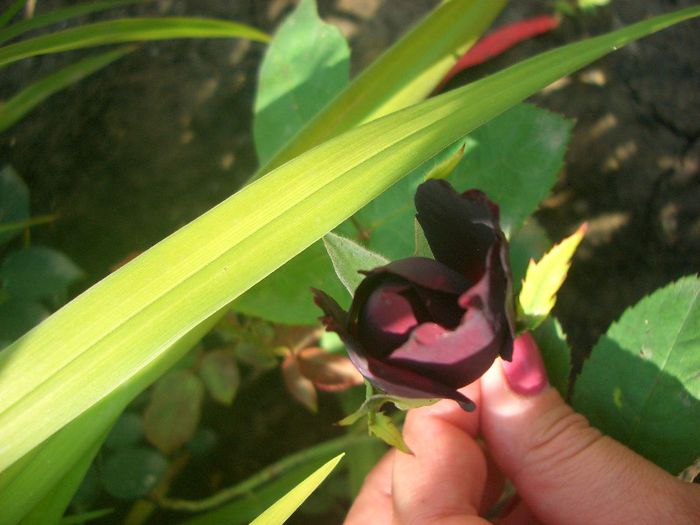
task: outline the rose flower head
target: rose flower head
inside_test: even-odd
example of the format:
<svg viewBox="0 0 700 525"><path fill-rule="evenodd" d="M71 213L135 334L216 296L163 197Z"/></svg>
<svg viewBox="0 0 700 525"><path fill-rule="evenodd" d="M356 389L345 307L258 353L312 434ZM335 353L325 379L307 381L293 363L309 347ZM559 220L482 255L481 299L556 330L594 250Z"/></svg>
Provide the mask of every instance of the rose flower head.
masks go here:
<svg viewBox="0 0 700 525"><path fill-rule="evenodd" d="M316 303L324 312L323 320L329 330L336 331L347 347L350 358L361 373L375 386L390 395L408 398L446 398L456 400L465 410L473 410L474 404L457 390L479 378L499 355L510 361L514 336L514 314L511 279L506 239L500 228L498 207L477 189L458 194L446 180L429 180L418 187L415 197L417 217L435 258L410 257L364 272L366 276L356 290L349 312L345 312L328 294L314 289Z"/></svg>

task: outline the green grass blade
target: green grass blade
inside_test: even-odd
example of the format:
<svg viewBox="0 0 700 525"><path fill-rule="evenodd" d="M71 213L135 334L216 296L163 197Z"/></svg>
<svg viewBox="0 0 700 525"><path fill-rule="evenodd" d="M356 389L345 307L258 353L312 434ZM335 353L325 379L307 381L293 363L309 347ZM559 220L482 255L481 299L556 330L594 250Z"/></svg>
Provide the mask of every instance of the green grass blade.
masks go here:
<svg viewBox="0 0 700 525"><path fill-rule="evenodd" d="M29 112L46 99L57 92L73 84L99 70L132 51L134 47L123 47L90 57L64 68L59 71L41 79L25 88L19 93L0 105L0 132L4 131L20 120Z"/></svg>
<svg viewBox="0 0 700 525"><path fill-rule="evenodd" d="M39 225L46 224L56 221L56 215L42 215L33 217L26 220L7 222L0 222L0 234L12 232L18 232Z"/></svg>
<svg viewBox="0 0 700 525"><path fill-rule="evenodd" d="M10 467L0 471L0 508L4 510L0 518L0 524L17 522L38 507L53 493L57 492L66 479L93 446L99 445L130 401L140 393L143 385L153 382L161 372L168 369L176 362L213 327L219 316L213 316L170 347L168 353L159 356L157 365L146 370L62 428L43 443ZM66 495L66 504L72 496Z"/></svg>
<svg viewBox="0 0 700 525"><path fill-rule="evenodd" d="M6 26L10 21L22 8L27 0L15 0L7 9L0 14L0 28Z"/></svg>
<svg viewBox="0 0 700 525"><path fill-rule="evenodd" d="M245 38L266 43L270 37L255 28L234 22L212 19L171 17L173 18L145 18L123 19L93 23L32 38L0 48L0 67L28 57L110 44L185 38Z"/></svg>
<svg viewBox="0 0 700 525"><path fill-rule="evenodd" d="M37 15L29 19L20 21L0 30L0 43L3 43L16 37L26 32L64 21L83 15L137 3L141 0L114 0L110 1L101 1L89 3L83 3L73 6L60 9L56 9L44 14ZM19 0L18 3L23 4L27 0ZM4 25L0 22L0 28Z"/></svg>
<svg viewBox="0 0 700 525"><path fill-rule="evenodd" d="M322 111L318 114L260 170L260 174L267 172L316 145L356 126L419 102L427 97L463 52L473 45L505 6L508 0L451 0L440 5L427 17L366 69Z"/></svg>
<svg viewBox="0 0 700 525"><path fill-rule="evenodd" d="M0 471L5 470L37 446L110 395L133 394L146 386L185 352L182 348L171 350L172 345L186 338L238 296L392 185L412 169L491 118L560 77L637 38L700 14L700 5L645 21L603 36L548 52L487 78L352 130L301 155L240 191L91 288L0 354Z"/></svg>
<svg viewBox="0 0 700 525"><path fill-rule="evenodd" d="M281 525L293 514L316 489L330 474L344 456L344 454L340 454L322 466L270 507L253 521L250 525Z"/></svg>

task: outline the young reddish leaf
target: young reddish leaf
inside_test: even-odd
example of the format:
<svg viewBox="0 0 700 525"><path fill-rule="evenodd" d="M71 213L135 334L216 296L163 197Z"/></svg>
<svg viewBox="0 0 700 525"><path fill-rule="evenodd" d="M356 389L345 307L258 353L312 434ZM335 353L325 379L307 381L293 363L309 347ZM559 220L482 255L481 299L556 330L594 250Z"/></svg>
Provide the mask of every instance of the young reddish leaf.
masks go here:
<svg viewBox="0 0 700 525"><path fill-rule="evenodd" d="M207 354L202 361L199 371L199 374L212 398L216 401L222 404L229 405L232 403L240 384L240 376L237 364L231 352L226 350L215 350Z"/></svg>
<svg viewBox="0 0 700 525"><path fill-rule="evenodd" d="M341 391L351 387L363 384L365 380L349 359L343 355L330 353L316 347L309 347L297 352L296 358L298 367L302 375L313 382L316 387L325 391Z"/></svg>
<svg viewBox="0 0 700 525"><path fill-rule="evenodd" d="M541 15L513 23L494 30L481 39L460 58L448 72L437 87L435 91L440 91L445 84L461 71L480 64L502 53L521 42L539 36L559 26L560 17L549 15Z"/></svg>
<svg viewBox="0 0 700 525"><path fill-rule="evenodd" d="M281 367L285 385L290 394L298 401L312 412L317 412L318 406L317 394L314 385L312 381L303 376L299 368L299 364L294 354L290 353L283 362Z"/></svg>
<svg viewBox="0 0 700 525"><path fill-rule="evenodd" d="M147 440L164 453L168 454L176 450L190 439L196 430L200 417L204 388L200 379L188 370L174 370L163 377L156 384L144 414L144 429Z"/></svg>

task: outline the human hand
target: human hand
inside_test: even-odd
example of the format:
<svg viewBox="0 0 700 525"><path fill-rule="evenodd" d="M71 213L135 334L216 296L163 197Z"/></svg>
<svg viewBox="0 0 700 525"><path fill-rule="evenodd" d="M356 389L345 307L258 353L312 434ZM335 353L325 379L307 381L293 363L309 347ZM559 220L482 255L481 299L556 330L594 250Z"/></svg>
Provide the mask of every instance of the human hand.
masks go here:
<svg viewBox="0 0 700 525"><path fill-rule="evenodd" d="M529 335L516 339L512 364L496 362L480 381L465 388L464 393L477 403L477 412L465 413L453 402L445 401L409 412L404 428L404 437L414 456L391 450L368 476L346 520L345 525L479 525L489 523L482 517L500 497L506 475L513 483L519 495L497 520L500 525L520 525L541 523L549 525L606 524L700 524L700 487L679 480L611 438L602 435L588 424L586 419L566 405L555 389L548 386L542 362L534 342ZM477 436L484 438L484 447L476 440Z"/></svg>

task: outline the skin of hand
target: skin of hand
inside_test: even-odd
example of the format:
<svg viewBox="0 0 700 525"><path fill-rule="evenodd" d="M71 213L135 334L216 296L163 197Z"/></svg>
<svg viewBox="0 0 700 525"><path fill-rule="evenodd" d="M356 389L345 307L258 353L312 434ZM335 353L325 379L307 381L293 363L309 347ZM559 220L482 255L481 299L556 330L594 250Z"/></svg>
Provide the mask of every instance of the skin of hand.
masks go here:
<svg viewBox="0 0 700 525"><path fill-rule="evenodd" d="M345 521L346 525L481 525L490 523L481 516L498 500L506 475L517 488L517 496L495 522L501 525L600 525L637 524L663 525L700 524L700 486L681 481L590 426L585 418L571 409L548 383L539 352L531 336L527 334L516 339L512 363L497 361L481 379L462 391L477 404L476 412L466 413L453 402L445 401L409 412L404 427L404 439L414 454L410 455L394 450L388 452L369 474Z"/></svg>

